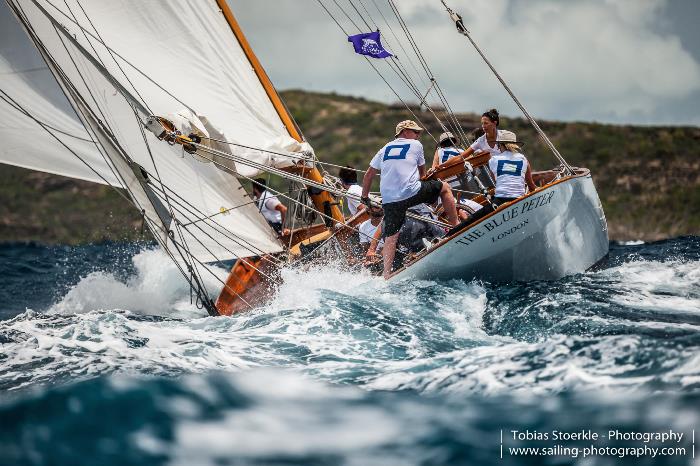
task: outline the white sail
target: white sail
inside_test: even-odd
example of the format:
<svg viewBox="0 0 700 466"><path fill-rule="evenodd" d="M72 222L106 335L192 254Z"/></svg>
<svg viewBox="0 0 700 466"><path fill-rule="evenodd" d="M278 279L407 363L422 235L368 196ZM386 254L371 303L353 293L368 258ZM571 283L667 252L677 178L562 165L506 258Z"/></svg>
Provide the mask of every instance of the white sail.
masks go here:
<svg viewBox="0 0 700 466"><path fill-rule="evenodd" d="M38 92L33 82L28 76L42 70L23 71L16 69L4 57L0 56L0 73L2 80L0 87L0 141L0 162L26 168L99 183L121 187L120 182L111 169L70 107L62 107L53 99L47 99L45 95ZM59 89L54 86L58 98L65 99ZM27 112L35 118L28 117Z"/></svg>
<svg viewBox="0 0 700 466"><path fill-rule="evenodd" d="M206 118L231 142L238 144L230 147L237 154L264 164L279 166L290 165L293 159L273 153L291 154L312 150L308 143L301 143L292 138L248 58L215 0L176 0L164 2L133 0L100 1L90 0L59 2L47 0L36 1L70 31L86 50L95 55L116 79L126 88L142 97L154 114L163 116L185 107ZM238 163L238 172L248 177L257 174L256 170Z"/></svg>
<svg viewBox="0 0 700 466"><path fill-rule="evenodd" d="M57 65L57 73L74 88L119 144L120 150L149 174L153 190L163 205L168 205L177 221L171 227L174 241L184 244L197 261L207 262L280 251L283 247L234 176L183 152L181 146L171 147L143 129L143 119L147 113L164 115L182 107L184 98L193 99L192 107L217 127L226 127L210 115L221 115L216 103L230 111L227 117L254 135L261 136L264 128L270 129L275 125L264 118L253 118L256 109L247 108L248 113L222 105L223 96L214 103L210 69L198 76L202 82L188 81L189 66L174 49L164 50L155 45L167 43L166 37L177 36L179 31L188 29L181 11L167 11L165 16L179 24L170 24L154 12L169 9L171 4L144 2L118 2L120 7L114 10L102 2L82 0L80 4L68 2L72 10L58 11L50 1L21 1L9 0L35 35L38 43ZM81 17L92 29L95 39L71 22L72 14L82 13L81 6L88 14ZM140 25L147 29L150 36L155 31L161 31L163 42L144 36L137 43L130 40L138 34ZM121 50L106 47L107 37L122 40ZM214 43L198 42L197 46L212 54ZM208 18L194 15L191 19L197 23ZM197 106L200 102L209 103L202 110ZM59 24L69 24L65 34ZM167 74L159 67L170 68ZM125 22L119 23L120 12ZM138 67L139 72L124 60ZM100 13L91 14L93 8Z"/></svg>

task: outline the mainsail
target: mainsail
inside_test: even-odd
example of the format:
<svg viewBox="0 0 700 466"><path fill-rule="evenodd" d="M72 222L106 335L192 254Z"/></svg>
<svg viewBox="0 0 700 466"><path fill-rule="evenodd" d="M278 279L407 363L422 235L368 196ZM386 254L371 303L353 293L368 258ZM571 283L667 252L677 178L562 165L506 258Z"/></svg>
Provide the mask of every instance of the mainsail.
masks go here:
<svg viewBox="0 0 700 466"><path fill-rule="evenodd" d="M57 2L50 0L6 0L44 55L56 64L52 72L82 100L82 119L97 149L92 153L94 165L116 174L107 182L119 186L125 184L125 178L113 161L115 152L103 148L105 140L116 142L121 153L147 177L150 198L154 204L153 214L167 210L174 223L164 227L172 230L169 240L187 246L188 253L198 262L208 262L282 251L282 246L234 175L222 165L185 153L180 145L171 147L142 128L149 114L162 116L184 112L199 117L212 130L207 132L237 156L278 167L292 164L298 156L311 154L311 146L292 137L280 111L276 108L244 49L217 3L212 0L182 0L167 2L72 0ZM259 171L238 163L231 167L245 178L256 175ZM52 170L56 173L88 179L77 172ZM13 163L4 151L1 162ZM52 171L36 164L24 166ZM157 224L164 216L148 220ZM95 117L85 119L86 110Z"/></svg>

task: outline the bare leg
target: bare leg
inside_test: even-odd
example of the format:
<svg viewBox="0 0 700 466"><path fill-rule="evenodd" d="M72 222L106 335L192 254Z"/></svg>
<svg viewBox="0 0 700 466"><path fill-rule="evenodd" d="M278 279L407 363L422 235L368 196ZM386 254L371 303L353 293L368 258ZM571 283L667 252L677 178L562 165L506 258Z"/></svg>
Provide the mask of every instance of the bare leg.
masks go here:
<svg viewBox="0 0 700 466"><path fill-rule="evenodd" d="M459 223L459 219L456 208L455 199L452 193L451 189L447 183L443 181L442 184L442 188L440 194L441 200L446 214L451 225L455 226Z"/></svg>
<svg viewBox="0 0 700 466"><path fill-rule="evenodd" d="M385 241L382 254L384 263L383 278L388 279L391 273L393 262L394 260L399 233L398 232L393 235L386 238Z"/></svg>

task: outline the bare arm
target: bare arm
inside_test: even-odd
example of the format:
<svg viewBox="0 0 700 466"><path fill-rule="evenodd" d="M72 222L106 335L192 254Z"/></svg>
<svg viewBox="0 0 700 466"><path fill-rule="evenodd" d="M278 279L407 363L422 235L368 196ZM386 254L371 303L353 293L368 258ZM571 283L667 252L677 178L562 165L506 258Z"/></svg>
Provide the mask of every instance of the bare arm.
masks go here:
<svg viewBox="0 0 700 466"><path fill-rule="evenodd" d="M439 153L438 149L436 149L434 155L432 166L431 168L434 169L440 164L439 157Z"/></svg>
<svg viewBox="0 0 700 466"><path fill-rule="evenodd" d="M530 191L534 191L537 187L534 182L532 175L532 171L529 163L528 161L527 171L526 169L525 179L528 187Z"/></svg>
<svg viewBox="0 0 700 466"><path fill-rule="evenodd" d="M423 177L425 174L425 163L424 165L418 166L418 170L420 178L424 178Z"/></svg>
<svg viewBox="0 0 700 466"><path fill-rule="evenodd" d="M473 149L470 147L460 154L461 157L465 158L469 156L474 153L474 149Z"/></svg>
<svg viewBox="0 0 700 466"><path fill-rule="evenodd" d="M381 225L380 225L375 232L372 239L371 239L369 247L367 252L366 255L367 258L370 258L376 255L376 250L378 246L379 238L380 238L382 233L382 229Z"/></svg>
<svg viewBox="0 0 700 466"><path fill-rule="evenodd" d="M363 178L363 183L362 196L363 198L368 197L371 188L372 182L378 172L379 171L369 166Z"/></svg>
<svg viewBox="0 0 700 466"><path fill-rule="evenodd" d="M281 222L284 226L286 218L287 208L286 206L285 206L281 203L279 203L275 208L275 210L279 211L281 214Z"/></svg>

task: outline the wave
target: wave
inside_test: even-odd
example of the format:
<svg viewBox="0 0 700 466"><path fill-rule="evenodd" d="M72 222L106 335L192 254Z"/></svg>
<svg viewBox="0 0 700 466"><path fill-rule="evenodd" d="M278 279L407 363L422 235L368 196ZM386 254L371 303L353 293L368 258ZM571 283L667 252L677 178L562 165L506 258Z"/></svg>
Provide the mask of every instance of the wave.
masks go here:
<svg viewBox="0 0 700 466"><path fill-rule="evenodd" d="M538 282L497 285L476 281L405 281L390 285L378 278L329 266L312 270L283 269L284 280L269 303L251 312L228 318L209 318L191 302L187 284L164 254L154 249L122 250L120 266L84 270L61 296L43 310L28 310L8 320L0 320L0 388L12 390L115 373L173 376L219 370L235 372L260 367L289 367L329 383L354 385L370 390L409 390L424 393L479 393L494 396L511 391L551 394L569 390L586 391L608 388L626 392L642 387L691 392L700 387L700 331L700 263L694 239L630 247L614 246L608 266L556 282ZM213 276L206 285L215 290L219 283ZM97 248L104 255L116 253Z"/></svg>
<svg viewBox="0 0 700 466"><path fill-rule="evenodd" d="M553 446L552 442L519 441L513 433L596 432L607 436L610 428L628 432L673 432L684 436L672 446L685 448L673 461L690 463L692 431L700 419L698 394L667 395L596 393L550 396L420 396L412 392L366 391L319 382L296 372L266 369L236 374L213 373L172 378L152 377L107 376L30 392L0 402L0 414L5 426L0 432L2 464L78 464L88 460L102 465L139 464L335 465L340 464L376 465L469 464L520 464L531 459L511 454L510 447ZM567 464L582 460L582 449L592 442L567 442L568 454L538 457L536 464ZM628 447L633 444L610 439L596 446ZM588 457L590 464L620 458ZM646 446L661 447L656 441Z"/></svg>

